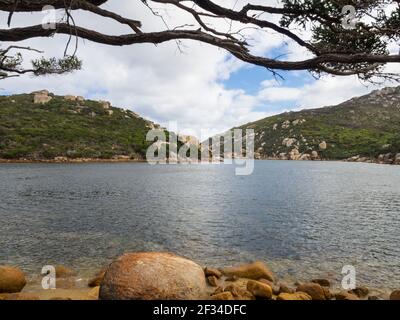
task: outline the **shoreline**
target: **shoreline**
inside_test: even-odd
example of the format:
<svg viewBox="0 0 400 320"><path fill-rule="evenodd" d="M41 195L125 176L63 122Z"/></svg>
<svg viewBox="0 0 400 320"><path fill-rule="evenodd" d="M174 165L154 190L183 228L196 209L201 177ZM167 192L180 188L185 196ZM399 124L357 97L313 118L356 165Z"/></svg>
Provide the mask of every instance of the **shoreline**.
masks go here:
<svg viewBox="0 0 400 320"><path fill-rule="evenodd" d="M112 163L145 163L149 162L145 159L109 159L87 158L79 158L75 159L58 160L52 159L40 159L36 160L28 159L0 159L0 164L71 164L94 163L105 163L103 164ZM267 158L263 159L253 159L256 161L279 161L302 162L330 162L353 163L363 163L367 164L388 165L400 165L400 163L389 163L380 161L377 159L374 160L368 159L361 161L345 159L337 159L339 160L331 159L305 160L293 160L274 158ZM217 162L203 162L199 161L198 163L188 163L191 164L203 164L201 163L218 164L223 163L223 161ZM189 164L185 162L181 162L184 164ZM180 164L179 162L173 164Z"/></svg>
<svg viewBox="0 0 400 320"><path fill-rule="evenodd" d="M85 163L144 163L148 162L144 159L99 159L93 158L83 159L79 158L77 159L60 160L48 159L41 159L37 160L25 159L0 159L0 164L10 163L11 164L25 163L26 164L38 164L42 163L49 164L62 164Z"/></svg>
<svg viewBox="0 0 400 320"><path fill-rule="evenodd" d="M195 261L167 252L134 252L124 254L108 265L100 269L90 277L82 278L80 274L71 268L61 265L55 267L56 287L51 290L42 288L42 279L47 275L25 275L23 271L17 267L0 266L0 278L11 275L10 279L2 283L3 287L6 282L19 288L10 292L4 292L4 288L0 287L0 300L127 300L140 298L146 300L397 300L400 296L400 290L385 288L378 289L359 284L351 289L338 288L332 278L314 278L300 281L294 279L290 280L278 277L264 261L258 261L221 268L198 265ZM183 288L199 288L194 294L190 289L182 291L187 293L180 296ZM127 269L131 270L128 277L121 275L121 270ZM111 289L122 284L122 290L107 292ZM146 265L138 268L138 263Z"/></svg>

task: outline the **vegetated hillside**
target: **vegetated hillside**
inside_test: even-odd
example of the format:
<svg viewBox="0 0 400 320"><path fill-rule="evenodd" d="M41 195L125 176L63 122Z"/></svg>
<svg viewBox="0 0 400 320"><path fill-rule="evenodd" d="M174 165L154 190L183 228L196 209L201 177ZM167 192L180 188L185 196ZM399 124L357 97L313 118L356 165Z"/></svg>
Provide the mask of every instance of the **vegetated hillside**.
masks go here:
<svg viewBox="0 0 400 320"><path fill-rule="evenodd" d="M36 93L7 96L0 96L0 158L7 159L27 159L31 160L52 159L56 157L81 158L94 158L107 159L118 157L137 159L143 158L150 142L146 142L146 133L155 126L152 122L144 120L132 111L111 107L108 102L88 100L81 97L67 96L56 96L44 90Z"/></svg>
<svg viewBox="0 0 400 320"><path fill-rule="evenodd" d="M255 130L255 150L260 158L299 159L306 160L315 158L330 159L345 159L358 156L373 159L386 156L389 162L395 160L391 158L400 152L400 87L378 90L364 96L352 99L336 106L285 113L267 118L241 126L242 129L251 128Z"/></svg>

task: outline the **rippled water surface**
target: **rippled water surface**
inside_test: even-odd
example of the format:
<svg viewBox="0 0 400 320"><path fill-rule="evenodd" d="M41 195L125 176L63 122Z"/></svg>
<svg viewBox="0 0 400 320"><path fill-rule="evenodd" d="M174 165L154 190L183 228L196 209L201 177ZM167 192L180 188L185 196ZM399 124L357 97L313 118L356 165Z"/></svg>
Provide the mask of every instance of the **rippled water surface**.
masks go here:
<svg viewBox="0 0 400 320"><path fill-rule="evenodd" d="M249 176L235 176L233 167L228 165L152 166L143 164L0 164L0 264L16 264L29 273L38 273L43 265L62 264L74 267L83 274L89 274L125 251L172 251L193 259L204 265L223 266L259 259L265 260L278 275L289 278L306 279L317 276L340 280L342 266L350 264L356 266L358 279L368 286L391 288L400 287L400 167L366 164L330 162L257 161L254 173Z"/></svg>

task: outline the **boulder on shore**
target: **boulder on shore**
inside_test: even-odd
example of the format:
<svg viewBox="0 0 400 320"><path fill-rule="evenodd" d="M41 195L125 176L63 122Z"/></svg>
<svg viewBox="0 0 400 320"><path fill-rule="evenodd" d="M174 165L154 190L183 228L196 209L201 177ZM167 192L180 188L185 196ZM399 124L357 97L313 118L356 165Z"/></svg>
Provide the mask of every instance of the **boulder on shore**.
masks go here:
<svg viewBox="0 0 400 320"><path fill-rule="evenodd" d="M327 279L322 278L319 278L311 280L312 283L316 283L323 287L330 287L330 285L331 285L329 280Z"/></svg>
<svg viewBox="0 0 400 320"><path fill-rule="evenodd" d="M253 280L249 280L247 283L247 290L252 293L255 297L270 299L272 298L272 288L267 284L257 281Z"/></svg>
<svg viewBox="0 0 400 320"><path fill-rule="evenodd" d="M298 292L304 292L311 296L313 300L326 300L326 297L324 291L320 285L316 283L305 283L299 285L296 290Z"/></svg>
<svg viewBox="0 0 400 320"><path fill-rule="evenodd" d="M256 280L263 278L268 280L274 282L274 275L271 270L270 271L266 264L261 261L257 261L249 264L240 265L235 267L230 267L219 269L223 274L228 277L234 276L242 278L246 278Z"/></svg>
<svg viewBox="0 0 400 320"><path fill-rule="evenodd" d="M400 300L400 290L394 290L391 294L390 296L390 300Z"/></svg>
<svg viewBox="0 0 400 320"><path fill-rule="evenodd" d="M349 292L353 294L360 298L366 297L369 293L369 289L366 287L364 286L359 286Z"/></svg>
<svg viewBox="0 0 400 320"><path fill-rule="evenodd" d="M335 299L338 300L359 300L359 298L354 294L349 292L343 291L340 292L335 294Z"/></svg>
<svg viewBox="0 0 400 320"><path fill-rule="evenodd" d="M26 284L25 274L22 271L22 270L16 267L8 266L0 266L0 293L15 293L19 292L23 289Z"/></svg>
<svg viewBox="0 0 400 320"><path fill-rule="evenodd" d="M277 300L312 300L311 296L308 294L304 292L297 292L293 293L280 293L277 298Z"/></svg>
<svg viewBox="0 0 400 320"><path fill-rule="evenodd" d="M221 279L222 274L218 269L210 268L206 267L204 270L205 275L206 277L213 276L214 276L219 279L220 277Z"/></svg>
<svg viewBox="0 0 400 320"><path fill-rule="evenodd" d="M104 300L188 300L205 299L207 296L207 287L204 272L201 266L192 261L171 253L149 252L143 252L141 253L128 253L124 254L112 263L106 272L100 287L99 299Z"/></svg>

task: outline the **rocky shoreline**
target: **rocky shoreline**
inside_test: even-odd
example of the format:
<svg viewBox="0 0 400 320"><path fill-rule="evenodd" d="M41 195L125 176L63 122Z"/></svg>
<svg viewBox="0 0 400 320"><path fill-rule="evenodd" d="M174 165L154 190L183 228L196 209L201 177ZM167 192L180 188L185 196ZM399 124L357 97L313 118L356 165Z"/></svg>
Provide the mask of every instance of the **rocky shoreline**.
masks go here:
<svg viewBox="0 0 400 320"><path fill-rule="evenodd" d="M52 159L0 159L0 164L9 163L26 163L30 164L35 163L147 163L146 159L136 158L133 159L127 156L118 157L109 159L91 158L73 158L59 157ZM373 158L360 156L356 156L341 160L327 160L316 158L318 159L299 159L295 160L287 158L273 157L261 158L257 158L254 160L261 161L268 161L272 160L287 161L324 161L345 162L368 163L375 164L396 165L400 165L400 153L396 154L389 154L381 155L377 158Z"/></svg>
<svg viewBox="0 0 400 320"><path fill-rule="evenodd" d="M103 268L89 280L80 279L74 270L64 266L55 266L56 288L45 290L41 286L44 277L49 275L37 275L36 280L27 280L26 276L20 268L11 266L0 266L0 300L256 300L400 300L400 290L395 290L386 295L378 295L375 291L364 286L359 286L352 290L340 290L333 288L331 280L322 278L314 279L304 282L289 283L277 277L268 267L266 263L259 261L237 266L221 268L203 267L192 261L171 253L159 252L137 252L124 254L115 260L108 266Z"/></svg>
<svg viewBox="0 0 400 320"><path fill-rule="evenodd" d="M129 157L124 157L107 159L93 158L74 158L58 157L54 159L34 159L36 160L28 159L0 159L0 164L3 163L131 163L131 162L135 163L139 163L146 162L146 160L137 158L133 159Z"/></svg>

